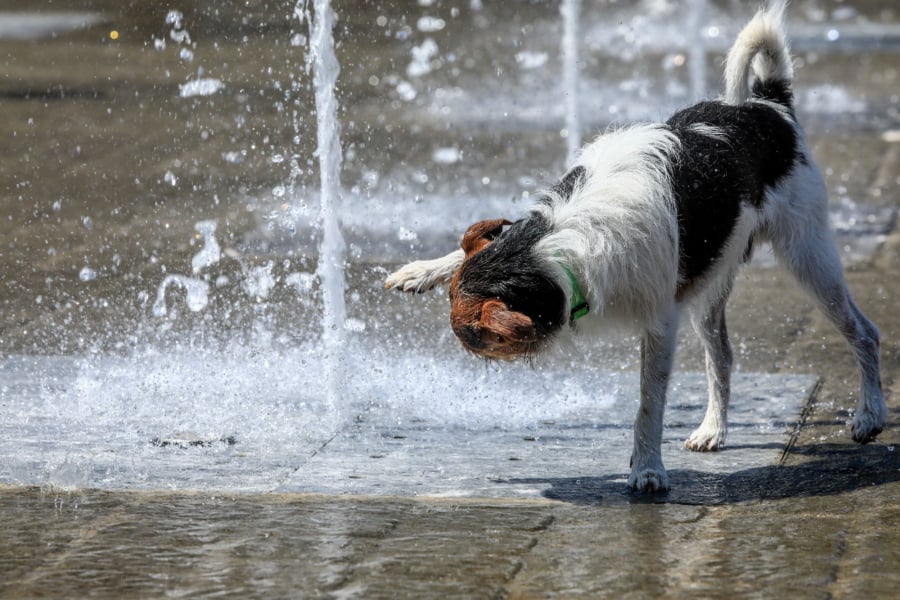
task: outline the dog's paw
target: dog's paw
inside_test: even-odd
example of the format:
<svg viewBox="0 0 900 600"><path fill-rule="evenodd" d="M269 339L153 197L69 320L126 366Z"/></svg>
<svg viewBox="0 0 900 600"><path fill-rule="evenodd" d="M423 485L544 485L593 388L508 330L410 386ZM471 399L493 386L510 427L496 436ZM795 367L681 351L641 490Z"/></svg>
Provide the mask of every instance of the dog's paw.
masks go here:
<svg viewBox="0 0 900 600"><path fill-rule="evenodd" d="M440 281L436 281L433 276L433 270L426 265L426 261L416 261L406 265L388 276L384 284L386 289L397 289L404 292L421 293L425 292L433 288Z"/></svg>
<svg viewBox="0 0 900 600"><path fill-rule="evenodd" d="M719 450L725 447L726 430L719 428L702 425L688 437L683 446L688 450L702 452Z"/></svg>
<svg viewBox="0 0 900 600"><path fill-rule="evenodd" d="M631 473L628 480L628 486L631 491L641 493L661 493L669 490L669 483L667 474L664 467L660 466L656 468L634 469Z"/></svg>
<svg viewBox="0 0 900 600"><path fill-rule="evenodd" d="M886 421L886 407L882 401L882 405L873 410L868 407L863 410L857 412L853 419L851 428L852 438L854 442L861 444L866 444L875 440L877 435L882 432Z"/></svg>

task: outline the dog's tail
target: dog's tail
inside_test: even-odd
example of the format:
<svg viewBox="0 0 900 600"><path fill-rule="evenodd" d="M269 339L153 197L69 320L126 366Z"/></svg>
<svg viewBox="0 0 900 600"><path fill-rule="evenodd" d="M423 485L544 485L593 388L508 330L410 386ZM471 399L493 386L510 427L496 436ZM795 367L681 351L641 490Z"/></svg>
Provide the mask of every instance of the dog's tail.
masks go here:
<svg viewBox="0 0 900 600"><path fill-rule="evenodd" d="M793 67L783 24L786 0L769 0L767 8L761 8L739 34L727 57L725 72L726 88L725 102L729 104L740 104L752 98L763 98L777 102L787 107L791 107L793 99L791 88L793 77ZM755 78L751 87L750 78L752 73Z"/></svg>

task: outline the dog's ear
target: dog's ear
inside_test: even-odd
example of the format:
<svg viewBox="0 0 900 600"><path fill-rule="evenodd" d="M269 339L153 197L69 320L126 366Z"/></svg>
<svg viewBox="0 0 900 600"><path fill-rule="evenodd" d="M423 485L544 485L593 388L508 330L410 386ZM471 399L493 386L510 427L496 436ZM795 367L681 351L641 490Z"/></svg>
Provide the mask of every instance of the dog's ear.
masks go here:
<svg viewBox="0 0 900 600"><path fill-rule="evenodd" d="M496 346L501 346L509 342L518 343L537 341L537 332L533 322L528 316L522 313L510 310L501 300L492 299L483 303L480 319L478 325L482 330L482 338L488 337L484 341Z"/></svg>
<svg viewBox="0 0 900 600"><path fill-rule="evenodd" d="M513 223L503 218L499 219L486 220L476 223L469 227L462 239L461 246L465 253L466 258L480 251L489 244L498 236L502 233L502 228Z"/></svg>

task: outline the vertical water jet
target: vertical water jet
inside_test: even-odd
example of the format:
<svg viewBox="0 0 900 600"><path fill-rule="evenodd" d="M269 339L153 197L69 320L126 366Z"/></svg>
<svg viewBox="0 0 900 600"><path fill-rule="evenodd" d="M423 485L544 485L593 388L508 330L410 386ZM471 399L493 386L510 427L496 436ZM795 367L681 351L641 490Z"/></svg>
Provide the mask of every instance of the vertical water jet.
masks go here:
<svg viewBox="0 0 900 600"><path fill-rule="evenodd" d="M706 85L707 70L706 63L706 44L704 26L706 20L707 0L692 0L688 17L689 46L688 55L691 101L696 102L705 98L707 94Z"/></svg>
<svg viewBox="0 0 900 600"><path fill-rule="evenodd" d="M306 0L299 0L295 12L301 19L305 17L309 25L309 50L307 68L312 67L317 125L317 154L319 162L321 184L319 217L322 231L319 260L317 271L323 294L323 342L325 354L327 398L334 406L340 396L339 371L344 340L344 324L346 313L344 298L344 274L345 244L339 227L338 210L340 186L341 151L335 87L340 68L334 49L333 30L335 18L329 0L314 0L312 15L308 13Z"/></svg>
<svg viewBox="0 0 900 600"><path fill-rule="evenodd" d="M563 20L562 57L563 69L563 87L565 98L565 121L567 152L566 163L569 167L573 164L581 144L581 130L579 104L579 90L580 86L578 64L578 24L580 17L581 0L563 0L560 8Z"/></svg>

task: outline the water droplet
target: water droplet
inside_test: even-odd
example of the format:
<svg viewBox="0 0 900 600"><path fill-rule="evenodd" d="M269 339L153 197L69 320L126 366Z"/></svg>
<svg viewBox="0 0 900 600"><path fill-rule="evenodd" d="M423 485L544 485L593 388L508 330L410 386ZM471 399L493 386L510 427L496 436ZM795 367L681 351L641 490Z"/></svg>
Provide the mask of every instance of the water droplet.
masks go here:
<svg viewBox="0 0 900 600"><path fill-rule="evenodd" d="M458 162L461 158L461 153L459 149L455 147L444 147L442 148L438 148L433 152L432 157L433 161L442 164L453 164Z"/></svg>
<svg viewBox="0 0 900 600"><path fill-rule="evenodd" d="M152 307L152 314L157 317L161 318L167 316L167 311L165 293L167 288L172 284L177 285L185 290L186 294L185 300L188 307L192 312L197 312L205 308L208 303L208 290L209 286L207 282L197 279L190 278L179 275L167 275L160 285L157 291L157 298Z"/></svg>
<svg viewBox="0 0 900 600"><path fill-rule="evenodd" d="M366 323L361 320L353 318L347 318L344 323L344 330L352 332L357 332L357 333L365 331L366 327Z"/></svg>
<svg viewBox="0 0 900 600"><path fill-rule="evenodd" d="M422 32L428 33L440 31L446 27L446 23L443 19L429 16L425 16L418 19L417 24L417 29Z"/></svg>
<svg viewBox="0 0 900 600"><path fill-rule="evenodd" d="M181 98L197 96L211 96L224 88L224 84L221 80L214 78L202 78L190 81L184 84L179 84L179 94Z"/></svg>
<svg viewBox="0 0 900 600"><path fill-rule="evenodd" d="M413 231L403 227L401 227L398 232L397 236L399 240L404 241L413 241L418 239L418 234Z"/></svg>
<svg viewBox="0 0 900 600"><path fill-rule="evenodd" d="M221 256L221 249L215 237L215 232L218 223L214 220L199 221L195 225L195 229L204 240L204 246L192 259L192 270L195 275L204 269L217 263Z"/></svg>
<svg viewBox="0 0 900 600"><path fill-rule="evenodd" d="M168 11L165 20L166 24L173 25L176 27L181 27L181 22L183 15L180 11L173 9Z"/></svg>
<svg viewBox="0 0 900 600"><path fill-rule="evenodd" d="M411 101L415 99L417 95L417 91L408 81L402 81L397 85L396 90L401 99L405 101Z"/></svg>

